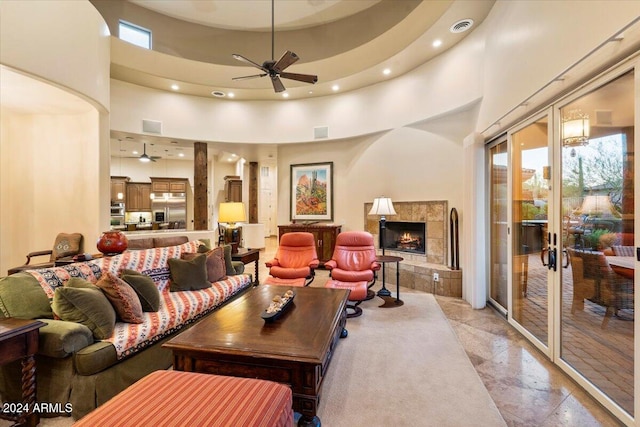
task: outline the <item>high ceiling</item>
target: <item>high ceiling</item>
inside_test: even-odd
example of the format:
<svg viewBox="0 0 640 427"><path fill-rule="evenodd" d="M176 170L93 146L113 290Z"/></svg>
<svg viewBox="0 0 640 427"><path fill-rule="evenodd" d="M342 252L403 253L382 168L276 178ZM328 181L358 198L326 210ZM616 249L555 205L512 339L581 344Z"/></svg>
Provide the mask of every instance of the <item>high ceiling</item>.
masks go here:
<svg viewBox="0 0 640 427"><path fill-rule="evenodd" d="M444 0L430 1L408 0L277 0L274 5L275 39L272 59L277 60L286 49L295 52L301 59L288 68L288 72L318 75L318 83L313 85L283 78L288 98L293 99L330 95L337 91L345 92L381 82L408 72L452 47L480 25L494 4L494 0ZM121 2L90 0L105 18L113 35L118 36L118 20L122 19L151 30L153 39L153 51L146 51L114 37L112 48L112 78L167 91L175 84L178 92L212 98L212 92L222 92L226 98L231 92L236 100L282 100L282 94L275 94L269 78L231 80L235 77L258 74L260 70L233 58L232 54L239 54L259 64L272 58L271 30L272 4L269 0L230 0L164 1L132 0ZM466 31L455 33L450 31L451 26L466 18L473 21ZM440 40L441 46L433 47L435 40Z"/></svg>

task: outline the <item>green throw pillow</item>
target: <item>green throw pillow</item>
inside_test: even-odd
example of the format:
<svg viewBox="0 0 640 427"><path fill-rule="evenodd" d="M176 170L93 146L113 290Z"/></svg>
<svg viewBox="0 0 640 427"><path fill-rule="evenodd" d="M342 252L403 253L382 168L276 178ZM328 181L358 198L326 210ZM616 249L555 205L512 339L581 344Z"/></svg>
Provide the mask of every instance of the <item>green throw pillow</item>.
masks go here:
<svg viewBox="0 0 640 427"><path fill-rule="evenodd" d="M0 317L13 317L23 319L31 319L46 318L53 319L53 314L50 301L37 279L29 273L21 272L0 279Z"/></svg>
<svg viewBox="0 0 640 427"><path fill-rule="evenodd" d="M116 320L116 314L114 309L109 301L102 291L98 289L65 287L60 287L55 290L52 305L53 312L62 320L79 323L85 325L92 331L94 338L99 340L108 338L113 334Z"/></svg>
<svg viewBox="0 0 640 427"><path fill-rule="evenodd" d="M229 275L236 275L236 272L232 262L232 258L231 255L232 249L231 245L225 245L223 246L224 250L224 256L226 268L226 274Z"/></svg>
<svg viewBox="0 0 640 427"><path fill-rule="evenodd" d="M124 270L122 273L121 278L133 288L139 298L143 311L148 312L158 312L160 305L160 295L157 287L151 277L135 272L137 274L130 274L125 271L132 271L130 270Z"/></svg>
<svg viewBox="0 0 640 427"><path fill-rule="evenodd" d="M212 249L210 241L210 239L206 238L198 239L198 241L202 244L198 247L198 251L201 252L205 252L211 249Z"/></svg>
<svg viewBox="0 0 640 427"><path fill-rule="evenodd" d="M201 254L190 260L184 260L176 258L170 258L168 261L171 277L170 292L180 291L197 290L211 287L211 283L207 279L206 262L207 258L205 254Z"/></svg>
<svg viewBox="0 0 640 427"><path fill-rule="evenodd" d="M226 279L226 265L224 257L224 252L223 248L219 247L205 252L206 258L207 281L212 282L212 283L221 280ZM181 259L186 260L190 260L201 254L196 253L181 253Z"/></svg>

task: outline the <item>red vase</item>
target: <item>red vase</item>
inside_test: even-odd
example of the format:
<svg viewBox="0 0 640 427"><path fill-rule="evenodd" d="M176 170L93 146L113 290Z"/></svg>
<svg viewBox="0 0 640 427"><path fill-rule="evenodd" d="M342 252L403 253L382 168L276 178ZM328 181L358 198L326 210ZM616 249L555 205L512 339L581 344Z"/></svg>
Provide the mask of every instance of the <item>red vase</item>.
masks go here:
<svg viewBox="0 0 640 427"><path fill-rule="evenodd" d="M97 241L97 249L105 255L115 255L119 254L123 252L127 249L128 245L128 239L122 232L115 230L111 231L105 231Z"/></svg>

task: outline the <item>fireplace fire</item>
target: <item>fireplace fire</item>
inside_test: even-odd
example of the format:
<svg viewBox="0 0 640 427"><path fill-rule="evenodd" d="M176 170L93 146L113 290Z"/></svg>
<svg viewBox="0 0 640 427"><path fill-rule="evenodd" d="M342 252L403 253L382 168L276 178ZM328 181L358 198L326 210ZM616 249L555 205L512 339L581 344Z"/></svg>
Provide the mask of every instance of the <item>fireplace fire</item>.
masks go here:
<svg viewBox="0 0 640 427"><path fill-rule="evenodd" d="M386 221L385 245L385 249L390 249L394 250L422 254L426 254L425 238L426 232L426 224L413 222L394 222Z"/></svg>

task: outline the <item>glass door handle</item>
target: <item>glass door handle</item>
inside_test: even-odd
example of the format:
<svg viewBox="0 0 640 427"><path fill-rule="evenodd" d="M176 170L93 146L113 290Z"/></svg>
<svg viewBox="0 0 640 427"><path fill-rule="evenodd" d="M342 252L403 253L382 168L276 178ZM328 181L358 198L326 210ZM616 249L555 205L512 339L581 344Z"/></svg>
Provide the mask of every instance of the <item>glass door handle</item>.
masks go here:
<svg viewBox="0 0 640 427"><path fill-rule="evenodd" d="M547 266L549 265L548 262L545 262L545 254L549 252L549 248L543 248L541 251L540 255L541 261L543 266Z"/></svg>

